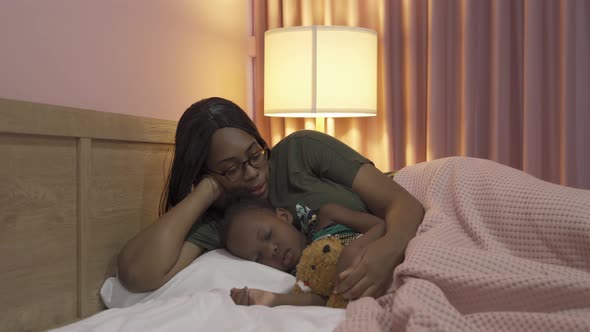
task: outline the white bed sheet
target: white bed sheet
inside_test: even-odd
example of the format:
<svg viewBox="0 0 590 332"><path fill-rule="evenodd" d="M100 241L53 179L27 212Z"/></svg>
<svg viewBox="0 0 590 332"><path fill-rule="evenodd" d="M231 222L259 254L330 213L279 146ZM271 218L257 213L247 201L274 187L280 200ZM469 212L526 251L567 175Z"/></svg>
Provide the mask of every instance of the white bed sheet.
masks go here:
<svg viewBox="0 0 590 332"><path fill-rule="evenodd" d="M139 294L134 294L125 290L115 278L107 280L101 288L101 298L110 309L80 321L55 330L57 332L92 331L254 331L332 331L344 318L345 310L320 307L306 307L284 306L272 308L260 306L235 306L229 295L229 288L247 286L277 292L287 292L292 286L295 279L289 274L255 263L243 260L230 255L224 250L216 250L203 255L157 291Z"/></svg>
<svg viewBox="0 0 590 332"><path fill-rule="evenodd" d="M119 308L154 299L168 299L214 289L230 289L234 287L240 287L247 286L251 288L259 288L274 292L288 292L295 283L295 278L289 274L272 268L235 257L222 248L205 253L158 290L146 293L130 293L122 286L116 278L108 278L101 287L100 294L103 301L108 308Z"/></svg>
<svg viewBox="0 0 590 332"><path fill-rule="evenodd" d="M321 307L304 307L284 306L272 308L260 306L238 306L233 303L226 290L213 290L205 292L198 292L188 296L184 296L161 300L150 300L125 308L116 308L107 310L89 318L56 330L60 332L97 331L111 332L116 331L291 331L295 332L310 331L332 331L344 318L344 310Z"/></svg>

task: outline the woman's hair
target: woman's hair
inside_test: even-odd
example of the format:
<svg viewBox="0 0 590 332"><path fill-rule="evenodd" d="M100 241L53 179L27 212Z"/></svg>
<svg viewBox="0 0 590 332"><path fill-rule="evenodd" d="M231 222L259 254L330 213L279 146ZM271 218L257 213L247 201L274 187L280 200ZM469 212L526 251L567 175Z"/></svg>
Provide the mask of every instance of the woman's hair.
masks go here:
<svg viewBox="0 0 590 332"><path fill-rule="evenodd" d="M218 128L231 127L240 129L254 137L261 147L268 148L267 144L259 133L254 123L240 107L231 101L217 97L211 97L192 104L183 114L180 119L176 130L174 156L164 190L161 197L159 212L161 216L177 204L189 194L193 185L200 181L209 152L212 135Z"/></svg>
<svg viewBox="0 0 590 332"><path fill-rule="evenodd" d="M223 220L219 228L219 235L222 247L227 247L227 240L229 232L231 226L239 215L244 212L252 209L257 210L266 210L271 213L274 213L274 208L268 201L256 198L249 198L243 197L228 207L225 211Z"/></svg>

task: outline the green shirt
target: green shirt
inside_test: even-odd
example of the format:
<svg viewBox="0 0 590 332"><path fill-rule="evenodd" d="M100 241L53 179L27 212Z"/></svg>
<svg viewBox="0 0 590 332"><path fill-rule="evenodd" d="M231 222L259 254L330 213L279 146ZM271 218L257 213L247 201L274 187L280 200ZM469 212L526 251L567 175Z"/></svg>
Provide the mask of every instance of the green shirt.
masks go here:
<svg viewBox="0 0 590 332"><path fill-rule="evenodd" d="M367 208L358 195L352 191L352 184L359 169L362 165L371 162L351 148L333 137L315 131L303 130L289 135L272 148L269 163L270 168L269 189L269 196L272 206L288 209L296 217L296 204L303 204L314 210L326 203L335 203L357 211L368 212ZM191 228L186 240L208 250L219 248L220 244L218 231L223 212L211 209Z"/></svg>

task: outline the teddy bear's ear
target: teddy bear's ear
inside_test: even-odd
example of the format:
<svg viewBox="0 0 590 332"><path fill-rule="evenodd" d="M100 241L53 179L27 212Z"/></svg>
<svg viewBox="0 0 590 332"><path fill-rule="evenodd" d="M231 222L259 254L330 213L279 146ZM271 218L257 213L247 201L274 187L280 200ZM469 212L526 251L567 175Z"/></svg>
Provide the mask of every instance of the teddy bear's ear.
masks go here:
<svg viewBox="0 0 590 332"><path fill-rule="evenodd" d="M326 244L323 248L323 253L327 253L330 252L331 248L330 245Z"/></svg>

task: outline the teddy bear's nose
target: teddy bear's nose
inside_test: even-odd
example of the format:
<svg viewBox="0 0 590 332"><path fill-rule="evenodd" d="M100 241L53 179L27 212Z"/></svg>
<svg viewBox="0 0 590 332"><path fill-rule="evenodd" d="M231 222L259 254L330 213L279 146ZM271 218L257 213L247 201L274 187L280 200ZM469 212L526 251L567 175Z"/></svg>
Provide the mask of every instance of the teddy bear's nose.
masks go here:
<svg viewBox="0 0 590 332"><path fill-rule="evenodd" d="M315 270L316 266L317 265L312 265L311 268L313 270Z"/></svg>

